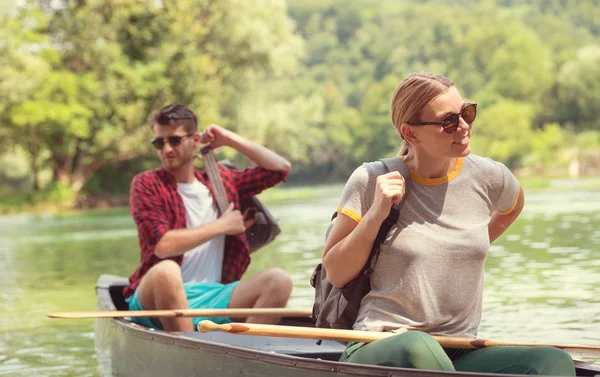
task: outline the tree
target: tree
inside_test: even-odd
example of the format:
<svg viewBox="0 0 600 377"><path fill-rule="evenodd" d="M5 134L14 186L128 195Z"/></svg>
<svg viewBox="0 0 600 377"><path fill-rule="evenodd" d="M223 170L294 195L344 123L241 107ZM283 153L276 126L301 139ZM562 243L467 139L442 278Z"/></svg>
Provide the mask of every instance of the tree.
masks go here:
<svg viewBox="0 0 600 377"><path fill-rule="evenodd" d="M474 152L505 163L510 168L520 167L523 158L531 152L531 140L533 136L532 121L534 114L534 106L529 104L510 100L502 100L482 111L475 122L473 129L473 148Z"/></svg>
<svg viewBox="0 0 600 377"><path fill-rule="evenodd" d="M146 141L150 136L147 126L149 116L152 111L169 102L185 103L198 112L200 125L217 121L241 133L245 132L243 123L232 125L232 120L237 119L237 103L261 88L268 88L269 83L263 81L265 76L276 77L284 75L295 66L302 42L293 33L293 26L286 14L285 3L281 0L264 0L250 4L240 0L180 0L165 2L155 2L92 0L84 2L39 0L39 6L46 11L48 19L47 27L38 21L36 27L44 31L45 43L24 43L16 49L32 50L35 58L49 68L21 99L14 101L6 121L9 125L38 138L41 149L48 149L55 180L79 191L99 168L108 164L133 158L150 151ZM28 19L30 12L39 12L39 8L24 7L20 10L21 18ZM0 86L7 85L7 80L0 80Z"/></svg>
<svg viewBox="0 0 600 377"><path fill-rule="evenodd" d="M48 18L38 9L29 2L25 2L19 9L6 8L0 10L0 146L5 154L14 154L23 149L27 151L28 163L31 173L31 183L34 190L38 190L40 186L38 174L43 165L44 143L32 129L25 127L17 127L12 121L12 110L28 99L29 95L37 89L50 71L50 67L44 59L39 54L40 47L47 43L47 38L43 31L47 26ZM14 177L14 171L9 173Z"/></svg>
<svg viewBox="0 0 600 377"><path fill-rule="evenodd" d="M555 114L561 122L572 124L578 130L587 130L591 129L600 130L600 112L598 105L600 102L600 45L591 45L583 48L578 52L576 59L566 63L561 69L558 75L557 82L557 88L558 110Z"/></svg>

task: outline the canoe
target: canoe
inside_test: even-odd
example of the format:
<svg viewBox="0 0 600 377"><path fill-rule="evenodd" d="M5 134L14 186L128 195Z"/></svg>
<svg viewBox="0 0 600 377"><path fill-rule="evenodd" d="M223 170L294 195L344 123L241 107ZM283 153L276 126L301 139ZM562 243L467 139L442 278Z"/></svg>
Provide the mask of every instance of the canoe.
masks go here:
<svg viewBox="0 0 600 377"><path fill-rule="evenodd" d="M116 377L157 376L187 377L191 376L214 377L252 376L277 377L344 377L349 376L376 377L426 377L439 376L443 377L504 376L509 375L429 371L412 369L342 363L338 361L345 346L335 341L323 341L319 346L314 340L243 335L236 335L222 332L192 333L159 331L135 324L124 318L100 318L95 321L95 345L97 357L104 376ZM121 291L128 283L126 278L104 274L99 277L96 286L98 310L105 311L124 310L128 308ZM578 376L600 376L600 368L581 362L576 362ZM308 318L283 318L281 324L287 325L313 327L313 322Z"/></svg>

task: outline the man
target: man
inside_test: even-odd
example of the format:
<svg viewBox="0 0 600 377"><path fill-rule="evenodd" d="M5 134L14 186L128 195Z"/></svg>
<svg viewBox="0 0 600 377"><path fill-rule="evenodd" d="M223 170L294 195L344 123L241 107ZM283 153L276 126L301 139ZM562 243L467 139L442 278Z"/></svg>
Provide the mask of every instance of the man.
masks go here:
<svg viewBox="0 0 600 377"><path fill-rule="evenodd" d="M131 310L163 310L188 308L245 308L284 307L291 293L292 282L288 274L279 269L271 269L239 282L250 261L248 244L244 232L246 228L239 206L240 199L254 195L284 180L292 166L288 161L268 149L216 125L210 125L200 135L197 131L196 115L184 105L173 104L163 108L153 116L150 126L154 135L152 142L163 165L159 168L138 174L132 181L130 196L130 210L137 226L141 253L141 264L130 278L130 285L123 290ZM194 169L193 161L201 143L209 143L213 149L223 146L232 147L253 161L258 166L240 171L220 170L230 205L224 213L219 214L212 189L206 173ZM202 318L185 317L152 319L145 317L131 319L139 324L168 331L194 331ZM264 317L249 317L246 321L256 323L277 323L280 318ZM230 322L231 318L210 318L216 323Z"/></svg>

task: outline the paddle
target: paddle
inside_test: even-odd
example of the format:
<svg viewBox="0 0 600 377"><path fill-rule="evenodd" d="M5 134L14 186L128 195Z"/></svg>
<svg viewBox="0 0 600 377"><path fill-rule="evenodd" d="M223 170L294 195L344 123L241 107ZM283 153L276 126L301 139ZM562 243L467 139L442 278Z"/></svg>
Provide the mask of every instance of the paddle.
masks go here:
<svg viewBox="0 0 600 377"><path fill-rule="evenodd" d="M323 340L371 342L398 334L389 332L378 332L319 328L273 325L250 324L244 323L232 323L220 325L208 320L203 320L198 325L198 331L205 332L216 330L236 334L310 339ZM600 346L553 344L546 344L515 342L493 340L438 336L432 336L438 341L442 347L472 349L494 346L549 346L563 349L574 355L600 359Z"/></svg>
<svg viewBox="0 0 600 377"><path fill-rule="evenodd" d="M242 309L188 309L166 310L125 311L109 311L87 312L62 312L46 313L46 316L52 318L76 319L95 318L110 318L133 317L226 317L233 318L255 316L290 317L310 317L312 314L312 309L296 309L274 308L244 308Z"/></svg>

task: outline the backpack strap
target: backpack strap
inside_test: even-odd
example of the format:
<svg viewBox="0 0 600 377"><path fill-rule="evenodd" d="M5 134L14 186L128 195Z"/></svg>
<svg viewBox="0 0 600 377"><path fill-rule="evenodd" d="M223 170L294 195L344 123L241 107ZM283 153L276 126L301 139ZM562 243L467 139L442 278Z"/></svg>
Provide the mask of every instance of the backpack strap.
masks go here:
<svg viewBox="0 0 600 377"><path fill-rule="evenodd" d="M209 144L199 150L201 157L204 161L209 181L213 187L214 193L220 214L223 214L227 209L229 205L229 201L227 197L222 179L217 167L217 162L214 154Z"/></svg>
<svg viewBox="0 0 600 377"><path fill-rule="evenodd" d="M405 194L401 202L397 206L399 209L403 204L412 186L412 179L408 168L401 157L394 157L392 158L388 158L380 159L384 164L389 171L398 171L404 177L405 183Z"/></svg>
<svg viewBox="0 0 600 377"><path fill-rule="evenodd" d="M375 239L367 265L370 267L364 271L365 275L369 277L373 272L379 256L381 246L385 240L393 225L397 223L399 216L400 210L406 199L412 185L412 181L409 170L401 157L395 157L393 158L388 158L380 159L389 172L394 171L400 172L405 181L405 193L400 203L392 206L389 214L382 224Z"/></svg>

